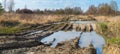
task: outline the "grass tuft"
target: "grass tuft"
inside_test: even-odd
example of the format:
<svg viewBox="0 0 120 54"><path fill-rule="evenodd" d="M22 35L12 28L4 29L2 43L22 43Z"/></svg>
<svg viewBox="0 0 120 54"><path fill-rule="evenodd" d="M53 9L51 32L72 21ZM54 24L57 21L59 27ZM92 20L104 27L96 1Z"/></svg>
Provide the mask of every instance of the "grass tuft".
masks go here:
<svg viewBox="0 0 120 54"><path fill-rule="evenodd" d="M100 22L98 23L101 28L102 32L103 32L107 31L108 27L107 28L107 23L103 22Z"/></svg>
<svg viewBox="0 0 120 54"><path fill-rule="evenodd" d="M21 31L19 28L15 27L3 27L5 28L0 28L0 34L13 34Z"/></svg>
<svg viewBox="0 0 120 54"><path fill-rule="evenodd" d="M7 20L9 21L0 21L1 26L7 27L11 27L16 26L20 24L21 23L17 21L13 21Z"/></svg>
<svg viewBox="0 0 120 54"><path fill-rule="evenodd" d="M111 39L107 39L107 43L112 44L120 44L120 38L109 38Z"/></svg>

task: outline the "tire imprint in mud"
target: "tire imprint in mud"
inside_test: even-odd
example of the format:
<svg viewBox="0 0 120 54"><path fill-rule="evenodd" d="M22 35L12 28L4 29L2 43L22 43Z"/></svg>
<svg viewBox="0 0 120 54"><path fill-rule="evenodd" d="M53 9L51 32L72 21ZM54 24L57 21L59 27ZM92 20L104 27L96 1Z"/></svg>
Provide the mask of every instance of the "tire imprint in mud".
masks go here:
<svg viewBox="0 0 120 54"><path fill-rule="evenodd" d="M60 23L56 24L55 23L53 24L49 24L42 26L38 27L40 28L38 29L43 31L39 33L34 33L32 32L36 32L38 31L34 31L26 33L19 35L20 34L14 35L16 34L12 35L7 35L6 38L7 36L7 41L5 37L3 40L1 36L0 38L1 38L0 42L1 40L0 46L0 50L4 50L17 48L21 48L24 47L22 48L27 47L31 47L39 45L43 44L42 43L38 41L41 39L52 34L53 33L61 30L64 31L68 31L74 29L73 26L75 26L78 28L80 28L82 27L80 26L77 27L76 25L77 24L74 25L70 23L62 23L58 24ZM86 30L87 29L84 25L84 30ZM82 31L80 29L76 29L78 31ZM31 43L35 43L36 44L31 44ZM91 29L93 29L92 26ZM34 34L29 34L32 33ZM12 46L7 46L10 45ZM12 40L14 41L11 41ZM10 41L12 42L9 42ZM20 42L22 43L19 43Z"/></svg>

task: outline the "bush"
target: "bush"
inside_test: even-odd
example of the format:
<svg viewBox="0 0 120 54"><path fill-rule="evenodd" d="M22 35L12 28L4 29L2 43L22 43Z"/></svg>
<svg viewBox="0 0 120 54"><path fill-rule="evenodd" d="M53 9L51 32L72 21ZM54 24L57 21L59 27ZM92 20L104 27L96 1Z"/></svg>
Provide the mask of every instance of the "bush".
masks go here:
<svg viewBox="0 0 120 54"><path fill-rule="evenodd" d="M106 32L108 28L106 23L104 22L99 22L98 24L100 25L102 32Z"/></svg>
<svg viewBox="0 0 120 54"><path fill-rule="evenodd" d="M100 34L105 37L107 37L111 34L112 34L108 28L107 24L108 26L108 23L106 22L99 22L98 21L97 26L96 32Z"/></svg>
<svg viewBox="0 0 120 54"><path fill-rule="evenodd" d="M34 12L32 10L28 9L20 9L22 10L19 9L15 11L18 13L22 13L31 14Z"/></svg>
<svg viewBox="0 0 120 54"><path fill-rule="evenodd" d="M87 16L88 19L93 20L95 21L96 19L91 16Z"/></svg>
<svg viewBox="0 0 120 54"><path fill-rule="evenodd" d="M17 21L1 21L0 23L2 26L9 27L16 26L21 23Z"/></svg>

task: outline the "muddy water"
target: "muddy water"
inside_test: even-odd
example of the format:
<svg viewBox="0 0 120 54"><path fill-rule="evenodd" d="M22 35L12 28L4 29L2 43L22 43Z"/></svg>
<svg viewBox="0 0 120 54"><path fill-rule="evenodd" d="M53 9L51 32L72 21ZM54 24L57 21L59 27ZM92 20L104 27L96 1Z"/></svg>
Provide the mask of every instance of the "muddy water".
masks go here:
<svg viewBox="0 0 120 54"><path fill-rule="evenodd" d="M91 44L93 44L94 48L98 49L97 50L97 54L102 54L102 48L105 43L105 41L102 36L98 35L95 31L90 31L92 32L85 32L82 34L78 44L80 47L87 47Z"/></svg>
<svg viewBox="0 0 120 54"><path fill-rule="evenodd" d="M44 31L41 30L39 31L38 31L30 33L30 35L40 33Z"/></svg>
<svg viewBox="0 0 120 54"><path fill-rule="evenodd" d="M86 47L87 47L91 44L93 44L94 48L98 49L97 50L97 54L102 54L102 48L105 43L105 42L102 36L98 35L95 31L88 32L84 32L81 34L82 33L74 30L72 31L65 31L67 32L63 31L60 31L56 32L51 35L47 37L42 39L41 42L45 44L51 44L51 47L56 47L57 44L63 41L68 41L77 37L80 37L80 39L78 43L78 44L81 48Z"/></svg>
<svg viewBox="0 0 120 54"><path fill-rule="evenodd" d="M96 47L96 50L97 54L102 54L102 48L105 43L105 42L104 38L95 32L96 31L86 32L73 30L71 31L61 31L55 32L51 35L46 37L41 40L40 41L45 44L49 44L51 48L52 46L53 48L57 46L57 44L64 41L68 41L76 38L79 38L78 44L80 48L89 47L90 44L92 44L95 49ZM69 23L76 24L91 24L95 22L93 21L72 21Z"/></svg>
<svg viewBox="0 0 120 54"><path fill-rule="evenodd" d="M72 21L69 23L78 24L90 24L96 22L94 21Z"/></svg>
<svg viewBox="0 0 120 54"><path fill-rule="evenodd" d="M73 39L77 37L79 37L81 32L78 32L74 30L72 31L65 31L67 32L63 31L60 31L56 32L51 35L47 37L42 39L41 42L43 42L45 44L52 44L51 47L54 47L59 43L63 41L65 41Z"/></svg>

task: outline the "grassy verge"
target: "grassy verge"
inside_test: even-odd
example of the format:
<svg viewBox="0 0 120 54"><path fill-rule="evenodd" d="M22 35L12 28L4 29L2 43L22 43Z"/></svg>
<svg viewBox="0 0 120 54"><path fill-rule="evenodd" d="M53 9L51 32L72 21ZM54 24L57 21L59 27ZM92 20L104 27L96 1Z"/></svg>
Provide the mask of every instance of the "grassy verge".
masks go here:
<svg viewBox="0 0 120 54"><path fill-rule="evenodd" d="M12 34L16 33L21 32L20 28L16 27L1 27L0 30L0 34Z"/></svg>
<svg viewBox="0 0 120 54"><path fill-rule="evenodd" d="M113 38L107 39L107 43L112 44L120 44L120 37L118 38Z"/></svg>
<svg viewBox="0 0 120 54"><path fill-rule="evenodd" d="M97 22L97 30L96 31L100 34L104 36L108 35L108 30L109 32L107 25L109 23L105 22Z"/></svg>
<svg viewBox="0 0 120 54"><path fill-rule="evenodd" d="M33 24L20 24L16 26L1 26L0 24L0 34L12 34L21 33L26 31L35 30L36 28L37 27L41 25L37 24L39 25Z"/></svg>
<svg viewBox="0 0 120 54"><path fill-rule="evenodd" d="M100 34L105 38L106 42L106 43L115 44L119 44L120 42L120 35L119 37L120 33L120 23L119 25L120 22L98 22L97 25L97 32Z"/></svg>

